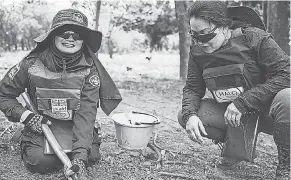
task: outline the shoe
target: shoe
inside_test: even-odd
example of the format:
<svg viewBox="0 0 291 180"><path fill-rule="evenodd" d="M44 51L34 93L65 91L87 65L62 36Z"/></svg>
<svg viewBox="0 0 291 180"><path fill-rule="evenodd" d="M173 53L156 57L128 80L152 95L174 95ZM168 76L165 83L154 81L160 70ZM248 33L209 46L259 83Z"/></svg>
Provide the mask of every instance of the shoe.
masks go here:
<svg viewBox="0 0 291 180"><path fill-rule="evenodd" d="M236 168L238 165L242 160L239 160L231 158L223 157L222 161L220 162L222 163L217 164L217 167L223 170L230 170ZM256 151L255 150L254 159L258 157L258 152Z"/></svg>
<svg viewBox="0 0 291 180"><path fill-rule="evenodd" d="M234 159L230 158L224 157L220 163L218 165L217 163L217 168L224 170L231 170L237 167L238 165L241 161L241 160Z"/></svg>

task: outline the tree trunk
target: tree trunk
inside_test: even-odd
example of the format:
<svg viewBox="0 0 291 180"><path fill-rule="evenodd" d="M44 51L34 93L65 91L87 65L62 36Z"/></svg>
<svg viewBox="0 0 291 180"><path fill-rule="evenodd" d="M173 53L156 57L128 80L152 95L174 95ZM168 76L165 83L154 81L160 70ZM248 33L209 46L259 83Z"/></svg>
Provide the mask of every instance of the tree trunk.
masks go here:
<svg viewBox="0 0 291 180"><path fill-rule="evenodd" d="M263 21L266 27L267 27L267 20L268 14L267 16L268 12L267 14L268 8L267 10L268 4L267 6L268 2L266 1L264 1L262 2L263 6Z"/></svg>
<svg viewBox="0 0 291 180"><path fill-rule="evenodd" d="M96 5L96 10L95 25L95 29L98 30L99 24L100 9L101 7L101 0L97 0Z"/></svg>
<svg viewBox="0 0 291 180"><path fill-rule="evenodd" d="M268 1L267 10L268 8L267 17L267 26L268 32L270 32L273 36L275 40L282 49L289 55L290 55L289 37L289 30L290 30L288 17L289 19L290 17L290 13L288 9L288 1Z"/></svg>
<svg viewBox="0 0 291 180"><path fill-rule="evenodd" d="M21 48L23 52L24 50L24 39L22 37L21 42Z"/></svg>
<svg viewBox="0 0 291 180"><path fill-rule="evenodd" d="M95 29L98 30L99 24L100 9L101 7L101 0L97 0L96 5L96 10L95 25ZM98 52L95 53L98 58Z"/></svg>
<svg viewBox="0 0 291 180"><path fill-rule="evenodd" d="M188 34L189 28L189 20L187 14L186 16L187 8L187 2L185 1L175 1L175 5L176 17L178 21L179 37L179 44L180 64L180 79L185 80L187 76L187 70L189 55L190 46L191 40Z"/></svg>

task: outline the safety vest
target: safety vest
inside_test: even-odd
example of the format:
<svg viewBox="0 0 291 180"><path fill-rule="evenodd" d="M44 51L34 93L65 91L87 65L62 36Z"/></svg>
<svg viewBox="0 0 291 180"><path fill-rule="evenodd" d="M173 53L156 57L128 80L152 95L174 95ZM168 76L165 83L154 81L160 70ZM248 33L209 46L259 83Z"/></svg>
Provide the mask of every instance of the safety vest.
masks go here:
<svg viewBox="0 0 291 180"><path fill-rule="evenodd" d="M235 99L243 92L265 81L265 78L256 60L258 57L258 53L248 45L248 41L244 34L240 30L239 33L230 39L223 47L212 53L207 54L198 46L193 46L192 53L195 62L196 62L203 72L203 78L206 86L218 103L232 102ZM255 155L256 142L258 134L258 128L259 114L257 113L251 115L243 115L241 119L241 125L238 127L227 126L226 139L221 155L224 157L234 158L253 162Z"/></svg>
<svg viewBox="0 0 291 180"><path fill-rule="evenodd" d="M257 84L264 82L264 76L263 76L256 61L257 57L257 53L254 49L250 48L246 42L246 37L241 33L233 37L221 48L212 53L206 53L198 46L193 46L192 53L194 60L203 71L203 78L207 88L211 91L217 102L229 102L233 100L239 96L239 94L248 89L249 89Z"/></svg>
<svg viewBox="0 0 291 180"><path fill-rule="evenodd" d="M49 116L52 123L50 127L55 137L64 151L67 152L71 152L72 148L72 139L73 135L72 133L74 113L79 110L80 106L80 102L81 94L82 87L85 81L85 77L90 74L90 67L80 69L73 72L53 72L48 69L44 65L42 61L36 58L35 62L28 70L31 86L35 87L35 95L34 99L36 100L37 108L40 114L43 114ZM54 152L50 146L47 140L45 138L44 154L54 154ZM32 88L30 89L34 92L34 89Z"/></svg>
<svg viewBox="0 0 291 180"><path fill-rule="evenodd" d="M85 80L85 78L89 73L91 69L87 68L83 69L72 72L52 72L46 68L41 60L37 59L36 61L28 70L30 77L31 84L35 89L35 93L37 105L38 110L43 114L47 115L55 119L62 120L72 120L75 111L77 111L80 107L80 100L81 90Z"/></svg>

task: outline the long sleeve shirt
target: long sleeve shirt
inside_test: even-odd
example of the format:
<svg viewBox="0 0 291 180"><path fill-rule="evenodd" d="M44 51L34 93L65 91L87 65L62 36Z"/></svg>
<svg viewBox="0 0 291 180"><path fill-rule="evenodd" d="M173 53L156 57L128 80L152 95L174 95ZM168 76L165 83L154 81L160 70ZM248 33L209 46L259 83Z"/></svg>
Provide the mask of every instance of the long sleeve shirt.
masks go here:
<svg viewBox="0 0 291 180"><path fill-rule="evenodd" d="M290 87L290 61L289 57L278 45L274 40L271 35L257 28L248 28L243 32L246 37L248 46L257 53L254 57L257 57L252 61L255 61L265 79L264 83L257 84L250 89L244 92L237 98L233 102L240 112L244 113L251 110L260 110L261 106L269 101L281 90ZM197 113L200 106L201 99L205 96L206 86L202 74L203 71L196 61L193 52L195 48L190 48L190 56L188 64L188 73L185 85L183 89L182 110L182 117L184 124L184 129L189 118Z"/></svg>
<svg viewBox="0 0 291 180"><path fill-rule="evenodd" d="M90 68L90 72L85 78L84 83L81 90L80 99L80 108L75 113L73 120L73 124L72 133L73 131L72 146L73 158L78 158L87 161L88 157L88 153L91 147L92 142L93 138L93 130L97 112L97 107L99 99L99 92L100 84L96 82L98 75L96 68L90 58L82 58L75 68L77 69L84 68ZM15 122L19 122L21 118L27 113L27 109L20 104L16 99L19 95L27 89L32 101L36 104L37 102L35 94L35 87L31 84L37 84L31 82L29 70L39 56L30 56L25 58L18 64L11 68L1 81L0 84L0 109L6 116L9 120ZM46 54L46 61L44 61L44 65L51 71L55 71L53 62L49 55L50 54ZM92 81L92 77L95 77L94 81Z"/></svg>

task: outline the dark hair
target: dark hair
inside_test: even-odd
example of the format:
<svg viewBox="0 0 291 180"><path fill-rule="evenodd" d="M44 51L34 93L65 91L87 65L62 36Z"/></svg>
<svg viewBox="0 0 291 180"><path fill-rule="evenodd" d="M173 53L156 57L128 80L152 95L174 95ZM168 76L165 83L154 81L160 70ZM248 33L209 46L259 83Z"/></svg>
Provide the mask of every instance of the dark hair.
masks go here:
<svg viewBox="0 0 291 180"><path fill-rule="evenodd" d="M227 6L225 2L219 1L195 1L188 9L188 14L189 18L195 17L196 18L200 18L208 21L220 27L224 27L227 26L231 29L235 29L241 27L247 27L250 25L241 21L229 18L227 15Z"/></svg>

